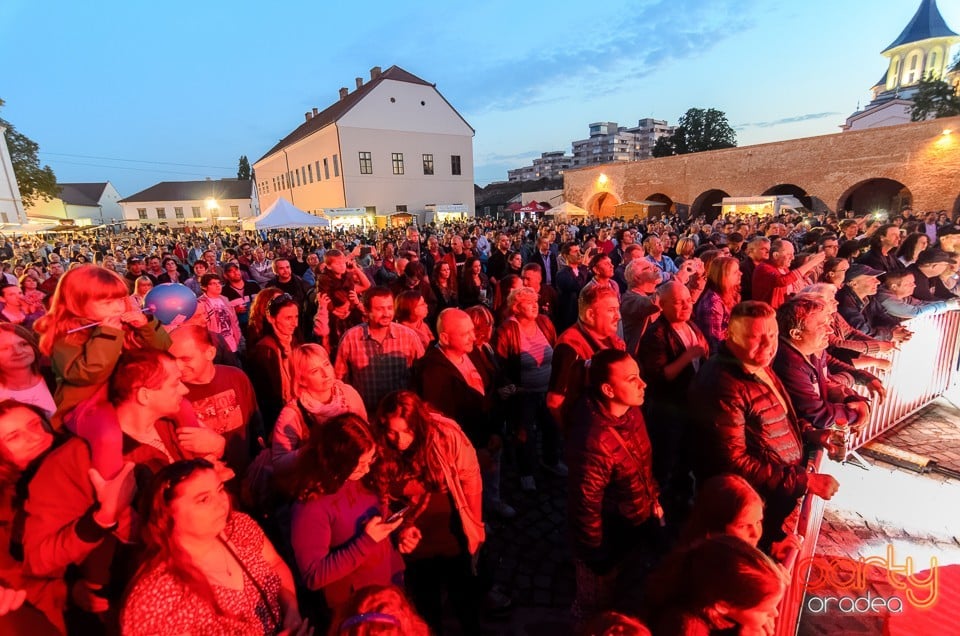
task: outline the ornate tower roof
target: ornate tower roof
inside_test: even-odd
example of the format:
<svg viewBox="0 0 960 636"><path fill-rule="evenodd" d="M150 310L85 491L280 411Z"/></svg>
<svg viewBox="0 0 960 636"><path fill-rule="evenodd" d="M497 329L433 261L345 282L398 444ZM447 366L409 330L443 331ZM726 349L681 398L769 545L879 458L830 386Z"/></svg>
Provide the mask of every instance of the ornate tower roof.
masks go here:
<svg viewBox="0 0 960 636"><path fill-rule="evenodd" d="M885 53L900 46L933 38L957 36L946 24L937 6L936 0L922 0L920 6L912 19L897 39L881 53Z"/></svg>

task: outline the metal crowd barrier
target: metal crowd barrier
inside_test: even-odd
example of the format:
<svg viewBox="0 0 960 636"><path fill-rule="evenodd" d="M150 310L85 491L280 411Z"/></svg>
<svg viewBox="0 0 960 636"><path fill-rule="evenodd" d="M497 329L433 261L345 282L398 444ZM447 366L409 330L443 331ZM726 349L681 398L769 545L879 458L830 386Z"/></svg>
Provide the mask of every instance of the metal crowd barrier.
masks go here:
<svg viewBox="0 0 960 636"><path fill-rule="evenodd" d="M819 497L807 496L801 500L795 522L790 529L801 538L802 542L798 551L790 557L785 565L789 578L789 583L778 607L779 614L776 627L775 636L796 636L802 611L806 585L820 530L825 502ZM812 472L819 472L825 453L820 449L809 463L809 467Z"/></svg>
<svg viewBox="0 0 960 636"><path fill-rule="evenodd" d="M867 425L851 438L850 449L856 450L888 431L913 414L960 384L960 311L951 311L940 315L917 318L905 322L904 326L913 332L913 337L892 354L890 371L871 369L881 380L887 392L886 398L881 402L875 398L871 401L871 418ZM800 501L794 532L802 538L801 548L788 568L790 582L780 604L775 635L780 636L794 636L798 633L810 563L815 553L825 504L821 497L807 496ZM818 472L825 455L821 449L810 462L811 471Z"/></svg>
<svg viewBox="0 0 960 636"><path fill-rule="evenodd" d="M871 369L881 380L887 392L886 398L881 402L874 398L871 403L871 416L868 425L851 439L850 449L855 451L892 428L945 393L960 380L960 375L957 371L957 363L960 358L960 311L952 311L938 315L916 318L905 322L904 326L913 332L913 337L892 354L890 371Z"/></svg>

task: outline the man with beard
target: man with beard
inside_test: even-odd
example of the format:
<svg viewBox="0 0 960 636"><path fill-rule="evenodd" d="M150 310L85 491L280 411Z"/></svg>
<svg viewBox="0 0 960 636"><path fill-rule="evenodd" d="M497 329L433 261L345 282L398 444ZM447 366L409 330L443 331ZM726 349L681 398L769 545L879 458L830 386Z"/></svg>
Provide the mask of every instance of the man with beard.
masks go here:
<svg viewBox="0 0 960 636"><path fill-rule="evenodd" d="M824 447L831 431L819 431L797 417L785 388L770 368L778 347L778 327L775 311L764 302L748 301L739 304L732 311L727 337L717 354L702 365L691 386L689 396L698 406L691 411L698 443L694 448L694 467L698 481L723 473L739 474L764 498L766 505L760 545L767 550L773 542L784 538L783 523L802 496L809 493L830 500L840 485L831 475L806 472L805 443Z"/></svg>

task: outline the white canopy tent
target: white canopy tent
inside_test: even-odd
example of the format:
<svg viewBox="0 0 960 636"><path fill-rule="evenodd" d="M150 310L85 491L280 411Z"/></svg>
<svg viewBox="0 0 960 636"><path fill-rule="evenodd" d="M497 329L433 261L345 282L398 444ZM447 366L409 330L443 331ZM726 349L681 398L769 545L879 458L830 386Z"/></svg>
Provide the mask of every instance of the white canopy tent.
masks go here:
<svg viewBox="0 0 960 636"><path fill-rule="evenodd" d="M274 229L283 228L312 227L330 226L330 221L326 219L309 214L299 209L282 197L258 216L250 219L245 219L242 224L244 230Z"/></svg>
<svg viewBox="0 0 960 636"><path fill-rule="evenodd" d="M589 215L588 211L569 202L564 202L542 213L546 216L566 216L570 217L575 216L587 216Z"/></svg>

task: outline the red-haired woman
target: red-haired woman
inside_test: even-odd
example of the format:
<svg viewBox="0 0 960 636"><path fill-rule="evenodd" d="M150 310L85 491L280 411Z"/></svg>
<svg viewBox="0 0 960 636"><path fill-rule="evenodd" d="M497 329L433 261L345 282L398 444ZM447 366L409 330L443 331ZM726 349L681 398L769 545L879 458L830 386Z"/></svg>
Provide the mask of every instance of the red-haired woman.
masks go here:
<svg viewBox="0 0 960 636"><path fill-rule="evenodd" d="M54 397L58 408L51 421L56 430L66 423L69 429L90 443L95 467L107 478L114 477L122 464L120 427L112 407L106 401L106 384L124 350L147 348L166 350L171 346L170 337L156 318L148 317L132 304L125 281L117 273L92 265L84 265L70 270L61 277L53 294L49 312L36 323L35 329L40 335L40 350L51 358L57 385ZM87 327L72 333L72 329Z"/></svg>
<svg viewBox="0 0 960 636"><path fill-rule="evenodd" d="M158 472L148 493L146 514L142 520L146 559L131 585L121 617L123 633L129 635L231 634L244 635L288 633L307 634L310 628L299 614L292 574L254 521L247 516L232 510L229 498L212 464L201 458L172 463Z"/></svg>
<svg viewBox="0 0 960 636"><path fill-rule="evenodd" d="M295 487L296 502L292 510L292 546L302 580L310 590L323 590L328 606L336 612L350 601L353 590L372 584L402 583L403 560L389 539L403 522L403 514L390 521L381 514L379 497L362 482L376 458L377 446L364 420L354 414L343 414L316 428L298 458ZM398 536L400 551L409 552L416 547L420 534L414 526L407 526Z"/></svg>
<svg viewBox="0 0 960 636"><path fill-rule="evenodd" d="M425 349L437 338L426 321L429 313L429 306L422 293L417 290L403 290L395 297L395 319L398 323L413 329L420 338Z"/></svg>
<svg viewBox="0 0 960 636"><path fill-rule="evenodd" d="M721 343L726 337L726 332L732 309L740 300L740 290L741 272L738 259L731 256L719 256L710 263L707 274L706 289L695 305L694 320L705 336L709 345L711 354L716 353Z"/></svg>
<svg viewBox="0 0 960 636"><path fill-rule="evenodd" d="M475 450L457 424L429 410L416 394L408 391L398 391L389 394L381 401L375 419L376 432L380 440L381 460L375 469L375 481L388 501L411 506L411 511L404 517L407 524L415 523L422 536L418 546L407 558L407 587L418 610L436 631L441 632L443 591L447 591L464 633L475 634L479 628L479 606L483 596L475 572L476 557L486 536L481 516L482 488L480 470Z"/></svg>

